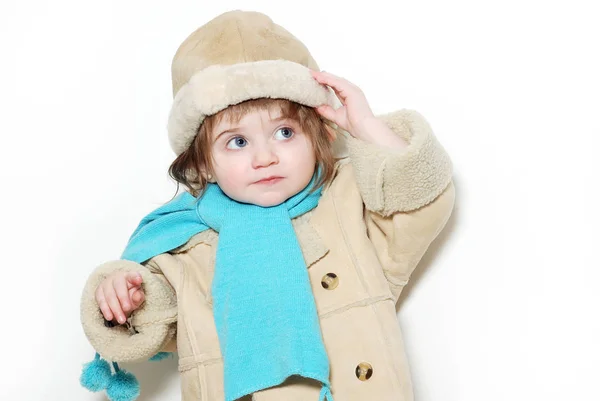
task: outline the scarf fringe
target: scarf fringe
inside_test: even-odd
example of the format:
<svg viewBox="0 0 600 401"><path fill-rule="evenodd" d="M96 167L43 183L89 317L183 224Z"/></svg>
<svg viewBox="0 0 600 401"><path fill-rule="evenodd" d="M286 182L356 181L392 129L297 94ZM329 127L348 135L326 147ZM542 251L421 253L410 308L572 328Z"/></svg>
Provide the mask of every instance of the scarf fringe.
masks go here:
<svg viewBox="0 0 600 401"><path fill-rule="evenodd" d="M333 401L333 399L330 388L326 383L322 388L320 393L319 400L320 401L325 401L325 400L329 401Z"/></svg>

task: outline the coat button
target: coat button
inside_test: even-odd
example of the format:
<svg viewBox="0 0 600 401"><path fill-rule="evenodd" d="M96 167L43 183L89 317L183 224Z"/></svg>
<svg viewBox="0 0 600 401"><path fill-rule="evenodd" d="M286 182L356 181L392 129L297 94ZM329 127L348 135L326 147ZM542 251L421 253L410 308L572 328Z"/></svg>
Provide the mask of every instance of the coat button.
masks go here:
<svg viewBox="0 0 600 401"><path fill-rule="evenodd" d="M357 378L362 381L365 381L370 379L373 373L373 369L371 365L369 363L363 362L356 366L355 373Z"/></svg>
<svg viewBox="0 0 600 401"><path fill-rule="evenodd" d="M324 288L330 290L334 289L338 286L339 280L339 279L336 274L332 273L327 273L322 279L321 283L323 287Z"/></svg>

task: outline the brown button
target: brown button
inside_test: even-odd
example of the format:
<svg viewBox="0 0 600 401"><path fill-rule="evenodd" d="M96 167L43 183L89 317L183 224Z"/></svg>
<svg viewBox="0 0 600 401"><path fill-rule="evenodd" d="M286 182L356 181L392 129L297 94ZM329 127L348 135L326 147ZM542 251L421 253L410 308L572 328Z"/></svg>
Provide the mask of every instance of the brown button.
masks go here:
<svg viewBox="0 0 600 401"><path fill-rule="evenodd" d="M356 367L355 372L357 378L362 381L366 381L366 380L370 379L373 373L373 369L371 365L369 363L363 362Z"/></svg>
<svg viewBox="0 0 600 401"><path fill-rule="evenodd" d="M336 274L332 273L327 273L322 279L321 283L323 287L324 288L330 290L334 289L338 286L339 280Z"/></svg>

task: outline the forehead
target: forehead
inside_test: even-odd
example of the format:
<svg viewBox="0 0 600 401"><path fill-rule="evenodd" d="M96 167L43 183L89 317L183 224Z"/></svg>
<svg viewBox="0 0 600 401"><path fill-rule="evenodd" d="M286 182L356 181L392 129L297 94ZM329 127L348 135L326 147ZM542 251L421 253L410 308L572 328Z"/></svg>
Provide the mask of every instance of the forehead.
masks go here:
<svg viewBox="0 0 600 401"><path fill-rule="evenodd" d="M277 123L284 120L292 121L291 116L286 115L285 110L277 105L272 105L269 107L258 107L247 110L236 110L222 115L218 121L214 126L212 130L212 138L218 138L222 134L229 131L240 129L257 121L265 121L273 123Z"/></svg>
<svg viewBox="0 0 600 401"><path fill-rule="evenodd" d="M233 110L224 113L218 121L218 126L244 125L247 121L259 117L269 120L274 120L284 118L284 110L280 107L276 105L272 105L269 107L258 107L246 110Z"/></svg>

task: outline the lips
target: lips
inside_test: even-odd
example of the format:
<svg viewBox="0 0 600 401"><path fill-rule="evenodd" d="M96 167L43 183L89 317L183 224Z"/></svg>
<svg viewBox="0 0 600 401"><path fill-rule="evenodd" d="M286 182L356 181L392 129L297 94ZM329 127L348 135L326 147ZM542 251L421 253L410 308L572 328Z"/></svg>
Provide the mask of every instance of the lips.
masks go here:
<svg viewBox="0 0 600 401"><path fill-rule="evenodd" d="M255 182L256 183L258 184L263 183L274 183L282 179L284 177L276 176L270 176Z"/></svg>

